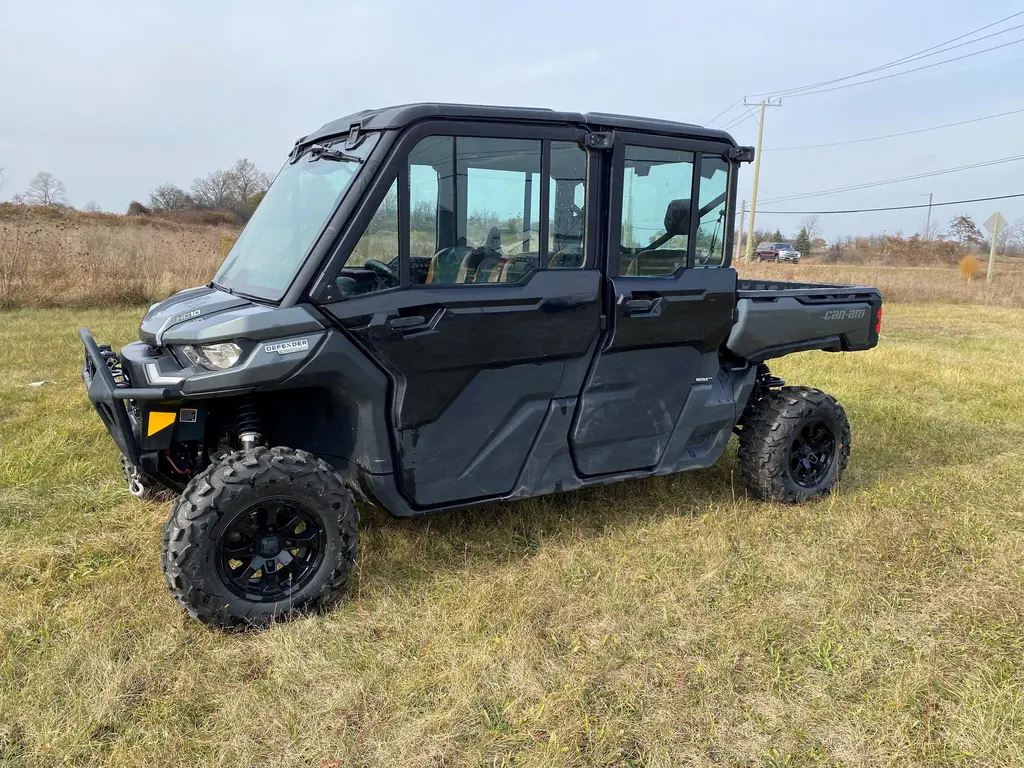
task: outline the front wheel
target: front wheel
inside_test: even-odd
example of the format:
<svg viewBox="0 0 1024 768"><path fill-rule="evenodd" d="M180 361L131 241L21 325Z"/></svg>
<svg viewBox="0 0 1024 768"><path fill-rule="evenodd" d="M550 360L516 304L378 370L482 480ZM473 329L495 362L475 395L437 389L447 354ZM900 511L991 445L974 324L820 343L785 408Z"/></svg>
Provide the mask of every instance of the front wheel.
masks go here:
<svg viewBox="0 0 1024 768"><path fill-rule="evenodd" d="M358 515L350 493L337 473L324 462L303 451L280 447L269 449L261 447L253 451L233 453L195 477L174 506L164 529L162 565L171 593L190 615L207 625L235 631L264 626L295 613L328 606L340 596L356 557Z"/></svg>
<svg viewBox="0 0 1024 768"><path fill-rule="evenodd" d="M750 493L759 499L789 502L803 502L830 492L839 482L848 462L851 438L850 426L843 408L835 399L820 390L804 387L786 387L769 393L751 406L741 431L738 455L741 473Z"/></svg>

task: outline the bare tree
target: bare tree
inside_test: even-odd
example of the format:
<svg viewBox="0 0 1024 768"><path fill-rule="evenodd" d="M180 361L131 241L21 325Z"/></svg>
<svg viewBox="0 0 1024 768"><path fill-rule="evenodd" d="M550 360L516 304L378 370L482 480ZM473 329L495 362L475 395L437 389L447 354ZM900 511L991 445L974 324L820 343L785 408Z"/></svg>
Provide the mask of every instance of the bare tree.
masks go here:
<svg viewBox="0 0 1024 768"><path fill-rule="evenodd" d="M11 196L11 202L15 204L26 204L26 199L24 193L17 193Z"/></svg>
<svg viewBox="0 0 1024 768"><path fill-rule="evenodd" d="M195 203L188 193L179 187L169 183L158 186L150 195L149 206L153 211L163 212L187 210L195 207Z"/></svg>
<svg viewBox="0 0 1024 768"><path fill-rule="evenodd" d="M30 204L47 206L51 205L66 204L66 189L63 183L52 174L47 172L39 172L31 180L24 196L26 202Z"/></svg>
<svg viewBox="0 0 1024 768"><path fill-rule="evenodd" d="M821 236L822 228L821 229L820 218L816 215L809 215L804 217L800 221L800 225L807 233L809 241L813 241Z"/></svg>
<svg viewBox="0 0 1024 768"><path fill-rule="evenodd" d="M206 177L194 180L191 189L193 198L199 207L214 210L228 210L234 202L235 182L233 175L230 171L219 170L212 173Z"/></svg>
<svg viewBox="0 0 1024 768"><path fill-rule="evenodd" d="M228 172L232 175L234 202L237 207L247 207L252 198L266 192L270 185L271 179L268 174L258 169L252 161L242 158L237 161Z"/></svg>
<svg viewBox="0 0 1024 768"><path fill-rule="evenodd" d="M82 209L85 212L92 213L96 213L101 212L101 208L95 200L91 200L86 202Z"/></svg>
<svg viewBox="0 0 1024 768"><path fill-rule="evenodd" d="M1000 234L1000 238L1004 252L1008 252L1019 253L1024 252L1024 218L1020 218L1011 224Z"/></svg>

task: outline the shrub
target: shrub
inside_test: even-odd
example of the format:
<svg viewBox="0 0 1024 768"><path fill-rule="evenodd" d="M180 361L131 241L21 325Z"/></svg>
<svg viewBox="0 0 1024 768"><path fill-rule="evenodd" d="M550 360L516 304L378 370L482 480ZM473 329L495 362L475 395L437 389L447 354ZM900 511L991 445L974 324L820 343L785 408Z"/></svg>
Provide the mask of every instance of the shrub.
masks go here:
<svg viewBox="0 0 1024 768"><path fill-rule="evenodd" d="M968 254L961 259L959 263L959 274L969 283L973 282L974 278L980 275L983 269L983 265L979 258L972 254Z"/></svg>

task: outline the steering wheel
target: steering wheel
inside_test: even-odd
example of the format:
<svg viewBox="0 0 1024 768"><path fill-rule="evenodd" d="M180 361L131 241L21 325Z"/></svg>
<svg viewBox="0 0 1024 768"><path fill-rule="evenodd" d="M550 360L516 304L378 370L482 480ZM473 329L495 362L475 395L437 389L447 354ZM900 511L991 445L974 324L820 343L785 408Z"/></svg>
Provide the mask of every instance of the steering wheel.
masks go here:
<svg viewBox="0 0 1024 768"><path fill-rule="evenodd" d="M389 287L399 286L400 282L400 278L398 272L392 267L379 260L370 258L366 260L362 266L372 272L382 280Z"/></svg>

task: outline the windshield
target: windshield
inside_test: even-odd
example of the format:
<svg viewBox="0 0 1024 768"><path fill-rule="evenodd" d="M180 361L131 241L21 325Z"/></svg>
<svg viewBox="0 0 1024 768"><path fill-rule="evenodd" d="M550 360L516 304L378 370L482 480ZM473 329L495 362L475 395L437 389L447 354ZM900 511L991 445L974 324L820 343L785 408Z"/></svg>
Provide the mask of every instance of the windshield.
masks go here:
<svg viewBox="0 0 1024 768"><path fill-rule="evenodd" d="M774 248L781 250L794 250L794 248L791 244L785 243L776 243Z"/></svg>
<svg viewBox="0 0 1024 768"><path fill-rule="evenodd" d="M376 143L377 135L369 134L356 149L341 152L346 137L307 149L297 162L285 164L262 201L229 252L213 281L217 286L274 302L282 298L345 192L362 166L356 159L365 160ZM334 150L321 151L325 146Z"/></svg>

